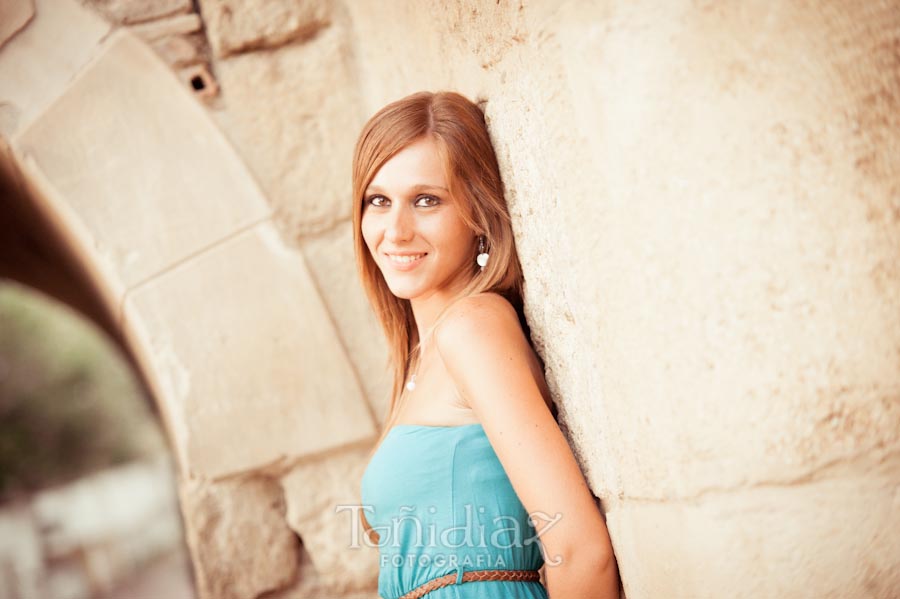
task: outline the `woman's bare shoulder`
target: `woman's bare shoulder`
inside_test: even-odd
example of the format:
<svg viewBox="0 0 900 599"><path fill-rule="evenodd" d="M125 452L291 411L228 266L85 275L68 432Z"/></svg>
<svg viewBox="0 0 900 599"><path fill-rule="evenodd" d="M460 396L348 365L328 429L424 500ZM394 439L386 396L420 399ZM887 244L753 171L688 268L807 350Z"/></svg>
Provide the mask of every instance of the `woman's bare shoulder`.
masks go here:
<svg viewBox="0 0 900 599"><path fill-rule="evenodd" d="M504 296L496 292L487 291L461 298L448 308L445 320L459 323L460 319L467 320L483 318L496 318L511 317L518 324L518 318L515 308Z"/></svg>
<svg viewBox="0 0 900 599"><path fill-rule="evenodd" d="M447 359L453 360L463 356L471 357L474 351L479 351L491 346L493 355L483 355L482 360L496 360L495 365L513 363L527 364L529 370L517 372L516 376L524 377L529 374L536 384L545 403L555 418L556 410L537 355L525 335L515 308L504 296L494 292L483 292L459 300L449 308L446 316L435 330L435 339L445 367L452 368L452 364L447 364ZM465 393L457 387L460 396L465 397Z"/></svg>
<svg viewBox="0 0 900 599"><path fill-rule="evenodd" d="M490 340L495 346L507 351L523 352L529 348L514 307L504 296L494 292L482 292L458 300L448 308L447 312L435 329L434 336L438 346L451 350L455 347L462 351L474 344Z"/></svg>

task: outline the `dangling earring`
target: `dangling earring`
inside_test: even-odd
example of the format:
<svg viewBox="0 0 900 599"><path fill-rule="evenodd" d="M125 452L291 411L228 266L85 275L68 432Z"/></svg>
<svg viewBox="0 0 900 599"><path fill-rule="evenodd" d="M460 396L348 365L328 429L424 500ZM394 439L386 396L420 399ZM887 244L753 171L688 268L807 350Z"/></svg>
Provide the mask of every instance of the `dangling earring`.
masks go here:
<svg viewBox="0 0 900 599"><path fill-rule="evenodd" d="M479 253L476 259L477 264L478 264L483 272L484 268L488 261L489 255L485 250L485 239L483 235L479 239Z"/></svg>

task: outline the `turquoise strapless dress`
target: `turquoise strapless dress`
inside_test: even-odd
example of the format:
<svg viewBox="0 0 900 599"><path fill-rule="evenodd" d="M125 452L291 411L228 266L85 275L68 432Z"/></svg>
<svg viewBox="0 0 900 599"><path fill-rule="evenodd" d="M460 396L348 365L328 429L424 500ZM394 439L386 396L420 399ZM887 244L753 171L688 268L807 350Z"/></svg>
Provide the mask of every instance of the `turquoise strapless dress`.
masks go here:
<svg viewBox="0 0 900 599"><path fill-rule="evenodd" d="M424 599L549 599L541 582L491 581L461 581L463 572L483 569L538 570L544 563L535 529L480 424L456 426L395 425L391 428L365 470L361 483L361 496L367 520L380 536L378 593L384 599L396 599L433 578L454 573L458 582L430 592Z"/></svg>

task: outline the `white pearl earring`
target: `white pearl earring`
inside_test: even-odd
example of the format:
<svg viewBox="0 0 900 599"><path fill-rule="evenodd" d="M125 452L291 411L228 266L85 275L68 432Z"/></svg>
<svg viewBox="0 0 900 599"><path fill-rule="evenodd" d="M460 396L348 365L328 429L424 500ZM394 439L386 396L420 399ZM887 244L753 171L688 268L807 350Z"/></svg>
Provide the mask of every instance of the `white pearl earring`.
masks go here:
<svg viewBox="0 0 900 599"><path fill-rule="evenodd" d="M484 236L480 236L479 241L479 253L476 259L477 264L480 266L483 272L484 268L488 261L489 255L485 250L485 245Z"/></svg>

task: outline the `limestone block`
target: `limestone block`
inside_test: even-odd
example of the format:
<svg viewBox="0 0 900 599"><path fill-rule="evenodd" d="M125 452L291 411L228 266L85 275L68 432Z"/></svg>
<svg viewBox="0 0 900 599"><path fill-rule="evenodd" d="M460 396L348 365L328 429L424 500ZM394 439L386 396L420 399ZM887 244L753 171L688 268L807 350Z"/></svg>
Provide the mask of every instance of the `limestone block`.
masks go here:
<svg viewBox="0 0 900 599"><path fill-rule="evenodd" d="M212 482L198 479L182 481L179 486L189 545L191 549L197 589L200 599L245 599L259 596L287 585L295 578L299 557L299 540L284 521L285 509L281 489L276 481L259 477Z"/></svg>
<svg viewBox="0 0 900 599"><path fill-rule="evenodd" d="M110 22L118 24L132 24L192 11L192 0L155 0L151 1L143 0L81 0L82 3L100 14Z"/></svg>
<svg viewBox="0 0 900 599"><path fill-rule="evenodd" d="M307 39L329 24L331 15L331 0L201 0L200 5L210 42L218 58L226 57L230 55L253 50L276 47L288 43Z"/></svg>
<svg viewBox="0 0 900 599"><path fill-rule="evenodd" d="M27 24L34 15L34 5L33 0L0 0L0 49L11 38Z"/></svg>
<svg viewBox="0 0 900 599"><path fill-rule="evenodd" d="M352 226L351 221L344 221L336 227L319 235L302 238L301 247L306 261L338 330L377 420L386 415L388 398L391 382L386 343L380 326L365 295L358 277L353 247Z"/></svg>
<svg viewBox="0 0 900 599"><path fill-rule="evenodd" d="M154 49L167 64L174 66L183 66L193 64L205 60L201 53L200 44L197 37L186 36L182 35L169 36L153 41L151 45Z"/></svg>
<svg viewBox="0 0 900 599"><path fill-rule="evenodd" d="M387 103L416 91L427 90L453 89L474 98L488 98L488 92L503 86L509 78L522 76L522 71L505 72L502 79L494 76L494 72L512 48L525 44L539 51L553 39L552 29L547 28L541 20L533 24L529 32L525 25L525 16L538 9L514 2L486 2L479 0L459 0L448 2L431 0L420 2L347 2L346 9L352 18L356 53L362 67L358 70L364 94L365 112L370 115ZM554 78L554 70L542 71L539 80L548 81ZM557 2L547 5L548 13L560 10ZM398 61L396 57L416 57L414 59Z"/></svg>
<svg viewBox="0 0 900 599"><path fill-rule="evenodd" d="M202 22L198 14L193 13L188 14L177 15L163 19L156 20L131 26L129 30L142 39L148 41L152 41L173 35L186 34L198 31L202 28Z"/></svg>
<svg viewBox="0 0 900 599"><path fill-rule="evenodd" d="M16 131L30 122L61 94L71 79L98 51L100 42L110 29L109 25L73 0L35 0L35 15L27 26L0 48L0 134L11 138ZM0 17L0 24L6 22Z"/></svg>
<svg viewBox="0 0 900 599"><path fill-rule="evenodd" d="M14 148L54 189L46 195L59 199L53 210L66 216L70 229L81 237L82 249L103 272L104 284L120 300L126 289L223 237L268 215L268 208L254 181L203 109L182 86L167 66L145 45L122 29L113 34L102 55L79 75L62 97L14 140Z"/></svg>
<svg viewBox="0 0 900 599"><path fill-rule="evenodd" d="M652 597L711 597L726 594L733 598L839 596L893 597L900 588L900 572L895 563L900 551L900 505L897 501L897 482L900 478L900 459L895 455L882 461L864 458L853 464L840 464L797 484L751 486L736 492L712 492L684 501L628 501L607 513L626 593L629 598ZM653 575L648 575L647 564L653 564Z"/></svg>
<svg viewBox="0 0 900 599"><path fill-rule="evenodd" d="M341 29L332 26L305 44L291 45L269 52L249 53L218 62L216 70L228 114L221 117L222 126L262 185L277 214L279 223L289 240L306 233L324 230L349 217L350 168L355 137L362 125L358 104L358 88L350 64L350 48Z"/></svg>
<svg viewBox="0 0 900 599"><path fill-rule="evenodd" d="M173 424L173 441L190 473L210 477L234 473L369 438L375 433L372 419L340 340L299 254L283 246L272 224L267 221L229 238L134 290L126 301L126 323L130 339L145 352L143 358L159 380L158 398Z"/></svg>
<svg viewBox="0 0 900 599"><path fill-rule="evenodd" d="M296 466L281 480L287 504L287 522L298 533L315 567L319 584L332 596L377 586L378 569L377 548L365 545L358 513L354 507L360 504L360 483L370 447L364 444L315 460L306 460Z"/></svg>

